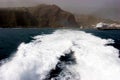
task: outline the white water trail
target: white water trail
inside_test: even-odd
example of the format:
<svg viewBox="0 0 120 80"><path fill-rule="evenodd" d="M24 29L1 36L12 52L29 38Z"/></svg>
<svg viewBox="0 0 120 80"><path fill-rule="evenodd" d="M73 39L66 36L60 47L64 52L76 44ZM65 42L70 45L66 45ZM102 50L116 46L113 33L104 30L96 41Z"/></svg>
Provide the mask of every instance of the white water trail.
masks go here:
<svg viewBox="0 0 120 80"><path fill-rule="evenodd" d="M68 51L70 50L74 51L74 56L76 60L76 64L72 65L66 65L65 69L63 69L57 77L50 79L52 80L56 80L54 79L61 80L120 80L120 59L118 58L119 54L119 51L113 47L109 45L107 45L105 44L113 43L113 40L109 39L108 40L99 38L88 33L82 32L84 31L68 30L58 30L53 33L48 35L40 35L36 36L32 42L25 44L26 43L21 43L12 59L2 64L2 66L0 68L0 80L42 80L46 78L51 69L55 69L55 67L59 61L60 56L65 55L66 52L70 52Z"/></svg>

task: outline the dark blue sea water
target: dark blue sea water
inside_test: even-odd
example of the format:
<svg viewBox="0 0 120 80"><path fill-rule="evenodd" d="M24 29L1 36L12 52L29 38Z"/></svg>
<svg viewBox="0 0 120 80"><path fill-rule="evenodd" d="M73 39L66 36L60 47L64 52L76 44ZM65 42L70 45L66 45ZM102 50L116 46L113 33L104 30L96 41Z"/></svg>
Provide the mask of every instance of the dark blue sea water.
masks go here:
<svg viewBox="0 0 120 80"><path fill-rule="evenodd" d="M78 29L50 29L52 28L39 29L35 28L37 29L0 29L0 80L90 80L120 80L120 58L119 53L118 55L120 48L120 30L105 30L85 29L84 30ZM114 44L113 42L114 39Z"/></svg>
<svg viewBox="0 0 120 80"><path fill-rule="evenodd" d="M0 60L3 59L7 58L16 51L18 46L19 46L19 44L23 42L27 43L31 41L33 36L45 34L49 34L53 32L55 30L53 29L0 29Z"/></svg>
<svg viewBox="0 0 120 80"><path fill-rule="evenodd" d="M7 58L16 51L18 46L19 46L19 44L23 42L27 43L31 41L33 36L44 34L49 34L55 31L57 29L0 29L0 60ZM96 30L90 29L92 30L88 29L90 30L86 29L88 30L81 30L86 32L89 33L90 33L96 36L98 36L102 38L108 39L109 38L115 40L115 43L113 44L112 45L120 50L120 30Z"/></svg>

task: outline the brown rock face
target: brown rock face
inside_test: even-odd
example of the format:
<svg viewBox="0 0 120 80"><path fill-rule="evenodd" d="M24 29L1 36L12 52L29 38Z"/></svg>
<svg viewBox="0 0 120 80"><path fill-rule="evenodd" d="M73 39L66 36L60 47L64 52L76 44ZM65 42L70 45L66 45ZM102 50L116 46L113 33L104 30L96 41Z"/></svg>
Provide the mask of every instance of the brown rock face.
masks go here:
<svg viewBox="0 0 120 80"><path fill-rule="evenodd" d="M68 12L62 10L62 9L55 5L39 5L39 6L24 8L16 8L8 9L10 8L4 9L0 9L0 27L25 27L25 28L30 27L42 27L40 28L49 27L55 27L53 28L60 27L78 27L78 25L75 20L74 15Z"/></svg>
<svg viewBox="0 0 120 80"><path fill-rule="evenodd" d="M40 28L41 27L78 27L78 26L73 15L74 14L72 14L68 12L64 11L57 6L55 5L40 5L35 7L34 7L30 9L31 14L33 14L38 20Z"/></svg>
<svg viewBox="0 0 120 80"><path fill-rule="evenodd" d="M93 15L75 15L76 20L80 27L81 26L84 28L94 28L96 24L100 22L109 23L115 23L120 24L120 22L118 21L116 21L108 19L101 18Z"/></svg>
<svg viewBox="0 0 120 80"><path fill-rule="evenodd" d="M6 28L17 27L24 27L37 26L37 21L28 11L24 10L10 9L0 9L0 27Z"/></svg>

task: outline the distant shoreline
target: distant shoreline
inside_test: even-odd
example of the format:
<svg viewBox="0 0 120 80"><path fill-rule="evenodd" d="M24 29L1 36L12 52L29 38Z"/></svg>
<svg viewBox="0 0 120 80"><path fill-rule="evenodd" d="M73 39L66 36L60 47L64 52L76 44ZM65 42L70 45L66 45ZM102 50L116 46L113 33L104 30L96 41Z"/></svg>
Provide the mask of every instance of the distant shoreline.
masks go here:
<svg viewBox="0 0 120 80"><path fill-rule="evenodd" d="M120 30L120 27L119 29L113 28L112 29L108 28L98 28L100 29L94 28L81 28L83 29L79 28L70 27L66 27L62 28L64 27L54 28L49 27L43 28L36 28L38 27L34 28L36 27L32 28L16 28L12 27L14 28L0 28L1 29L16 29L20 30L21 29L66 29L79 30Z"/></svg>

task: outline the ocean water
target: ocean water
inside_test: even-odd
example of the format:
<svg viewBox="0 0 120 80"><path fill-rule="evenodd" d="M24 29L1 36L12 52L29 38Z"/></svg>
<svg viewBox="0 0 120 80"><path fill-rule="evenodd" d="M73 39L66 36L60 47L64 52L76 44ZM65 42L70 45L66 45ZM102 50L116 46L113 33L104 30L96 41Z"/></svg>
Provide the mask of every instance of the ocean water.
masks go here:
<svg viewBox="0 0 120 80"><path fill-rule="evenodd" d="M27 43L31 41L32 40L33 40L32 36L33 37L37 35L48 34L52 33L55 29L11 29L5 28L7 29L0 29L0 60L7 58L11 55L16 51L18 46L23 42Z"/></svg>
<svg viewBox="0 0 120 80"><path fill-rule="evenodd" d="M120 43L120 30L91 30L69 29L49 29L45 28L47 29L0 29L0 80L120 80L120 61L119 57Z"/></svg>

